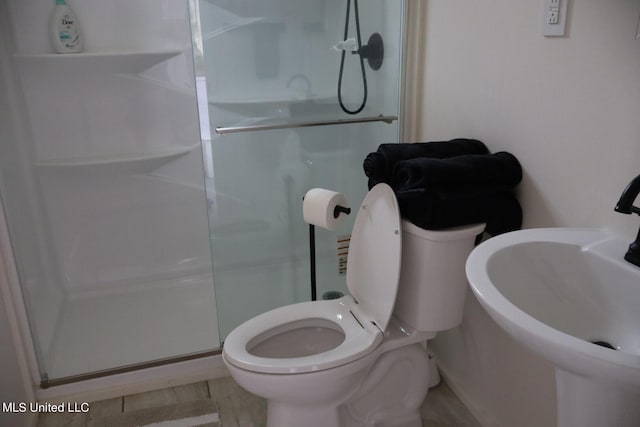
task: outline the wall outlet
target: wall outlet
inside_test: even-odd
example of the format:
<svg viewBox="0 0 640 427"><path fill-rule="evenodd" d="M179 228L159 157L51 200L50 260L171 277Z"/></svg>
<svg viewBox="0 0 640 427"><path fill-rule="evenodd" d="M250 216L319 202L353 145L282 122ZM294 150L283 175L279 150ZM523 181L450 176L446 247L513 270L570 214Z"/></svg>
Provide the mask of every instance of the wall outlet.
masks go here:
<svg viewBox="0 0 640 427"><path fill-rule="evenodd" d="M544 5L543 18L543 35L547 37L560 37L565 35L565 30L567 14L567 7L569 0L543 0Z"/></svg>

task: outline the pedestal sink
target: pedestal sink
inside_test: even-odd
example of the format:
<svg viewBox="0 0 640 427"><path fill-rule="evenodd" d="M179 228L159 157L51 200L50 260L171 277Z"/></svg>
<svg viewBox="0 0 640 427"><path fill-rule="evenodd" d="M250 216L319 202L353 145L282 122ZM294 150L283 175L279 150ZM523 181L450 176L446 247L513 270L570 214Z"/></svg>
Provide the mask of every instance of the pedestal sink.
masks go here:
<svg viewBox="0 0 640 427"><path fill-rule="evenodd" d="M552 228L516 231L492 238L475 248L467 261L466 272L471 286L480 303L494 320L513 338L555 365L558 402L558 427L640 427L640 268L623 260L629 239L622 239L600 229Z"/></svg>

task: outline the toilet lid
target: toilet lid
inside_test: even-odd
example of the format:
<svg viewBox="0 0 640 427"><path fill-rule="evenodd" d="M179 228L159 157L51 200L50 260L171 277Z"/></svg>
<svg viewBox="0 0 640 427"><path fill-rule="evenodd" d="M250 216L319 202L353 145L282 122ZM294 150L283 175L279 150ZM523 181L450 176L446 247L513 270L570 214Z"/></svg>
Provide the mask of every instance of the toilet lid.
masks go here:
<svg viewBox="0 0 640 427"><path fill-rule="evenodd" d="M348 257L346 282L351 295L357 300L362 311L369 321L375 322L382 331L386 329L394 307L399 281L401 261L401 231L399 207L392 189L387 184L381 183L373 187L365 198L356 217L351 237Z"/></svg>

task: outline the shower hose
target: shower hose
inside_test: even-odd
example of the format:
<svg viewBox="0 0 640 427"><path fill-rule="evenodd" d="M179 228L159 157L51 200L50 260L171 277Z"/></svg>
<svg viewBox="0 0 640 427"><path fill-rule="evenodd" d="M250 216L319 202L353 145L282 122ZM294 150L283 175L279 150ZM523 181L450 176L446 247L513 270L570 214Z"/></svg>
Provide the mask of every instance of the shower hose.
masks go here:
<svg viewBox="0 0 640 427"><path fill-rule="evenodd" d="M363 56L359 53L362 46L360 28L358 6L358 0L354 0L354 9L356 29L357 36L358 52L352 52L358 54L360 62L363 86L364 91L362 103L357 109L351 110L346 107L342 99L342 82L344 67L346 51L342 49L338 82L338 100L341 108L345 113L353 115L357 114L363 110L366 104L368 92L364 60ZM347 4L344 35L343 40L347 40L350 21L350 12L351 0L347 0Z"/></svg>

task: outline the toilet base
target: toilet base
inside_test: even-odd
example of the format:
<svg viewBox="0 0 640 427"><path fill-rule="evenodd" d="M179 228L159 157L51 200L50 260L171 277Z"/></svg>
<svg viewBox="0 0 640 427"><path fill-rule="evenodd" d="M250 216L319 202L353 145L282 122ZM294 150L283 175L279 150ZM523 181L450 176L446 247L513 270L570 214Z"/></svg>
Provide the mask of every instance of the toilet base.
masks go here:
<svg viewBox="0 0 640 427"><path fill-rule="evenodd" d="M429 367L427 355L424 346L417 343L383 353L372 366L361 385L353 396L340 408L341 417L339 427L422 427L420 408L428 392L429 384Z"/></svg>
<svg viewBox="0 0 640 427"><path fill-rule="evenodd" d="M349 395L344 397L342 402L335 401L322 404L309 404L282 402L273 399L268 401L267 416L267 426L342 427L422 427L422 422L420 412L420 408L427 394L429 385L428 358L423 345L417 343L382 353L367 371L360 384Z"/></svg>
<svg viewBox="0 0 640 427"><path fill-rule="evenodd" d="M293 426L316 427L337 427L342 426L340 420L338 408L335 405L322 407L315 406L295 405L273 401L268 401L267 412L267 427L276 426Z"/></svg>

